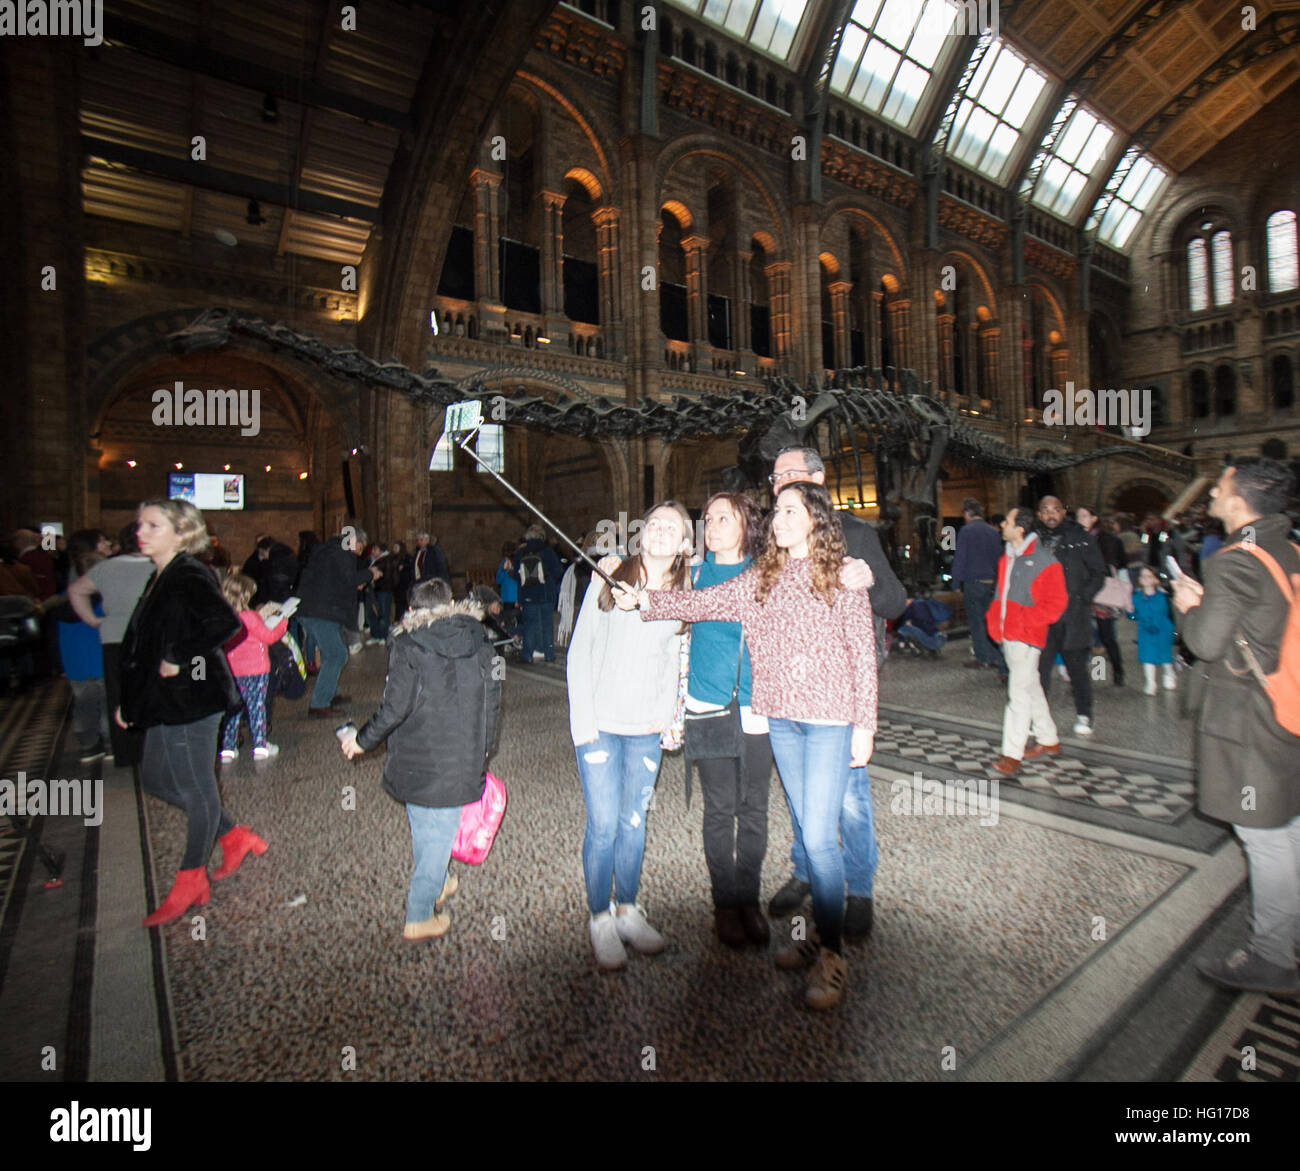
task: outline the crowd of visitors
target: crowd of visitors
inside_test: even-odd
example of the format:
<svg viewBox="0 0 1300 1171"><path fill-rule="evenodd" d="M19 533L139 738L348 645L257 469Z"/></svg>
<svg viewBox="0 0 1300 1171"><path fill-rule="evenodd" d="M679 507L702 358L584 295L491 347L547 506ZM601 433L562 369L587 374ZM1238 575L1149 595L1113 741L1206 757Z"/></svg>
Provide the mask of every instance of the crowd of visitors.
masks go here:
<svg viewBox="0 0 1300 1171"><path fill-rule="evenodd" d="M896 623L900 647L937 655L952 609L924 592L909 598L869 525L832 507L819 454L801 447L779 453L769 478L776 501L767 518L748 495L723 491L706 502L701 519L704 555L696 560L692 517L680 503L664 500L646 512L638 539L616 552L596 529L580 542L588 557L565 565L539 524L501 546L492 578L455 600L446 556L431 533L385 545L351 524L324 540L302 531L297 550L265 533L239 570L209 536L202 514L185 501L148 501L114 542L91 528L52 543L29 528L15 534L0 566L0 593L45 612L47 635L17 657L28 675L61 667L73 692L73 723L84 763L111 752L117 765L138 765L145 790L185 810L187 839L174 886L144 923L163 924L210 898L208 856L221 845L220 880L269 845L222 806L216 763L236 760L244 721L253 760L271 760L272 697L315 673L306 715L344 719L349 701L338 686L361 629L390 656L383 703L367 722L338 729L349 760L389 742L383 785L407 810L414 859L403 937L416 942L445 934L457 879L448 867L461 807L481 797L501 707L500 653L514 648L525 665L566 650L570 729L587 816L581 855L595 962L608 971L668 946L638 900L646 827L663 752L685 747L688 803L695 771L703 797L703 846L718 938L729 947L767 946L770 918L794 913L788 943L773 956L779 969L808 971L803 998L813 1010L834 1009L849 983L844 943L871 935L878 854L869 774L887 623ZM1299 989L1290 951L1300 910L1300 814L1293 777L1300 762L1300 635L1288 660L1282 630L1300 614L1290 591L1300 558L1284 508L1295 483L1283 466L1262 460L1236 462L1213 489L1209 509L1170 524L1148 516L1142 526L1049 496L985 521L981 501L966 499L951 572L971 635L970 667L994 670L1007 687L996 772L1014 777L1027 759L1064 752L1047 698L1056 664L1071 682L1077 737L1093 734L1092 648L1105 648L1115 686L1125 683L1116 619L1133 620L1146 695L1176 689L1181 640L1191 668L1201 809L1236 828L1250 861L1255 917L1249 947L1202 969L1229 986L1288 991ZM772 764L776 763L793 829L790 876L763 911L759 902ZM812 924L797 913L811 896Z"/></svg>

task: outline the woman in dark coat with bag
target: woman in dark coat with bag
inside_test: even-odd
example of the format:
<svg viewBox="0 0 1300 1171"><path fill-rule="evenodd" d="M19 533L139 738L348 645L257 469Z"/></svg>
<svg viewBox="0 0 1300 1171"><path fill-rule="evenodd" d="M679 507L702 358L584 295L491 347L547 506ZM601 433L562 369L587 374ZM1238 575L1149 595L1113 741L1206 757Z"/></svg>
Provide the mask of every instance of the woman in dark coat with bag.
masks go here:
<svg viewBox="0 0 1300 1171"><path fill-rule="evenodd" d="M391 639L383 703L366 724L341 740L341 749L350 760L389 740L382 787L406 808L412 839L414 866L407 897L404 939L414 943L444 935L450 926L450 915L437 909L459 886L448 867L464 805L478 801L484 793L486 760L496 735L501 686L495 667L496 657L482 626L483 608L471 599L454 605L449 585L439 578L417 584L411 594L411 608Z"/></svg>
<svg viewBox="0 0 1300 1171"><path fill-rule="evenodd" d="M156 570L134 610L123 641L121 657L121 703L114 716L121 727L146 728L141 773L144 790L184 810L187 816L186 846L173 887L164 902L143 921L149 927L179 918L192 904L207 904L210 894L206 863L215 839L223 846L223 863L212 877L220 879L233 874L249 850L260 856L268 845L246 826L239 826L221 805L214 767L222 718L242 707L223 649L226 642L243 631L240 622L223 597L213 573L197 558L210 544L202 513L186 500L147 501L139 510L138 533L139 549L153 560Z"/></svg>

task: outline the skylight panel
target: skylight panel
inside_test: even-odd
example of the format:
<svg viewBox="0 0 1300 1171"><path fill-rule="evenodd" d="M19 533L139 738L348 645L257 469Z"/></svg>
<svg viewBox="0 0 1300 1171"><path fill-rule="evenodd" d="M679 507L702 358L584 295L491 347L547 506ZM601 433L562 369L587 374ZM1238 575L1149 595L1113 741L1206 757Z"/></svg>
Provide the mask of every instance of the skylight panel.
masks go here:
<svg viewBox="0 0 1300 1171"><path fill-rule="evenodd" d="M950 37L957 14L965 12L951 0L859 0L842 32L830 80L832 89L906 130L922 105L946 47L960 38Z"/></svg>
<svg viewBox="0 0 1300 1171"><path fill-rule="evenodd" d="M972 78L953 125L951 152L959 159L995 181L1002 181L1009 161L1019 144L1022 131L1046 85L1046 78L1000 40L994 40Z"/></svg>
<svg viewBox="0 0 1300 1171"><path fill-rule="evenodd" d="M1046 139L1042 148L1046 160L1032 195L1035 204L1065 219L1073 219L1089 183L1106 154L1115 136L1114 131L1083 106L1075 106L1049 152ZM1064 106L1057 118L1058 122L1068 106ZM1066 98L1067 103L1074 103L1076 98ZM1138 178L1138 184L1145 175L1144 171Z"/></svg>
<svg viewBox="0 0 1300 1171"><path fill-rule="evenodd" d="M788 59L808 6L807 0L671 0L679 7L694 13L707 22L746 42L763 52L783 60Z"/></svg>
<svg viewBox="0 0 1300 1171"><path fill-rule="evenodd" d="M1088 230L1092 230L1099 222L1098 237L1101 242L1122 250L1128 243L1141 220L1141 216L1151 205L1168 178L1168 174L1147 156L1138 153L1138 148L1133 147L1125 154L1107 185L1107 191L1099 199L1088 222ZM1103 214L1101 210L1108 198L1109 202ZM1107 194L1113 190L1114 196Z"/></svg>

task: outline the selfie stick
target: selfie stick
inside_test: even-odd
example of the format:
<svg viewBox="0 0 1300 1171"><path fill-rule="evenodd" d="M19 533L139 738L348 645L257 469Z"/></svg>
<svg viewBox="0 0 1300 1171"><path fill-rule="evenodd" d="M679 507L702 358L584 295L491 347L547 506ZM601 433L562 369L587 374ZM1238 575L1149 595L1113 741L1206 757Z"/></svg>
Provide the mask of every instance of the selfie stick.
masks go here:
<svg viewBox="0 0 1300 1171"><path fill-rule="evenodd" d="M503 486L561 538L570 547L613 589L622 588L583 550L574 542L539 509L490 466L478 456L475 450L467 446L482 427L482 420L472 428L457 445L475 460L482 469L488 472Z"/></svg>

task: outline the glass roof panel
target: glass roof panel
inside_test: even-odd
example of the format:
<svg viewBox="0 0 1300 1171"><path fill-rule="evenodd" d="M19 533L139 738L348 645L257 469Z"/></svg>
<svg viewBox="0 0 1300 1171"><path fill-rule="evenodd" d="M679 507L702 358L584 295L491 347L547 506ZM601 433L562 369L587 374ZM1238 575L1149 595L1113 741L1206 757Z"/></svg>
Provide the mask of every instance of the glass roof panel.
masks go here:
<svg viewBox="0 0 1300 1171"><path fill-rule="evenodd" d="M808 0L671 0L676 6L696 14L704 20L749 43L755 48L783 60L788 59L808 8Z"/></svg>

